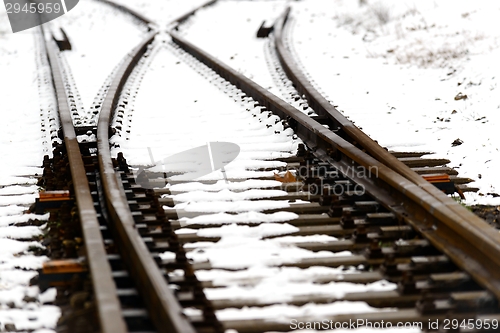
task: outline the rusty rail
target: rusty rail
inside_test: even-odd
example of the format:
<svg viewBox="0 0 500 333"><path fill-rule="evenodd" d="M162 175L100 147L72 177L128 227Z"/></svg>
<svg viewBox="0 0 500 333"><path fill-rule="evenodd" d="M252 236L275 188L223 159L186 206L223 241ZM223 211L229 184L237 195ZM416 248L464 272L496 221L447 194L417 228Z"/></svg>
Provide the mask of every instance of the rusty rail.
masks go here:
<svg viewBox="0 0 500 333"><path fill-rule="evenodd" d="M79 216L81 223L90 275L93 286L94 294L100 326L103 333L114 333L127 332L126 324L122 315L120 302L117 296L117 289L112 277L112 273L103 240L97 215L95 209L80 150L73 125L61 68L59 63L57 47L51 38L46 43L46 51L52 71L53 84L56 92L59 111L59 115L64 137L64 141L69 161Z"/></svg>
<svg viewBox="0 0 500 333"><path fill-rule="evenodd" d="M109 144L109 128L120 93L129 75L152 41L157 33L153 32L136 48L118 70L104 100L99 119L97 136L99 168L103 186L108 214L118 236L119 250L121 257L130 269L132 277L135 281L140 293L142 294L151 318L159 332L172 332L195 333L194 329L182 312L182 309L146 246L139 235L120 180L112 161Z"/></svg>
<svg viewBox="0 0 500 333"><path fill-rule="evenodd" d="M354 166L368 170L375 168L378 172L378 177L363 178L347 176L362 185L388 209L396 214L400 220L411 225L441 251L449 256L456 264L474 277L478 283L488 289L500 300L500 235L479 218L472 216L464 209L429 184L432 189L416 184L375 158L365 153L346 140L267 91L257 84L186 40L175 32L170 31L173 41L210 68L283 119L287 119L301 139L320 156L342 170L348 170Z"/></svg>

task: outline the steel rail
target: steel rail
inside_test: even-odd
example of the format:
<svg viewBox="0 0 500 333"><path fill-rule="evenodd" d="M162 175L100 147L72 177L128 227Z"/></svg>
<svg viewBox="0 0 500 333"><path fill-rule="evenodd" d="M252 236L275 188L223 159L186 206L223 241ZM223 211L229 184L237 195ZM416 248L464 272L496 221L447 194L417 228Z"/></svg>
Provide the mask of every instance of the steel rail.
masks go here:
<svg viewBox="0 0 500 333"><path fill-rule="evenodd" d="M110 0L98 0L105 3L127 13L133 16L137 19L148 25L155 24L157 23L138 12L132 9L120 4ZM210 0L194 8L188 12L172 20L169 24L170 25L182 23L195 13L200 9L214 4L219 0Z"/></svg>
<svg viewBox="0 0 500 333"><path fill-rule="evenodd" d="M210 0L203 4L202 4L199 6L184 14L173 20L169 23L169 25L178 24L180 24L187 20L190 16L194 15L199 9L207 7L216 3L219 0Z"/></svg>
<svg viewBox="0 0 500 333"><path fill-rule="evenodd" d="M173 41L210 68L283 119L288 119L295 131L309 147L314 147L317 154L322 155L334 165L348 171L354 165L370 170L372 167L378 169L378 177L364 178L346 175L361 184L388 209L393 212L403 221L411 225L441 251L449 256L455 263L474 277L477 282L492 292L500 300L500 234L481 220L473 225L469 221L459 217L456 213L434 196L373 157L365 153L316 121L294 108L249 79L186 40L174 31L170 31Z"/></svg>
<svg viewBox="0 0 500 333"><path fill-rule="evenodd" d="M284 38L284 32L290 11L290 6L284 13L275 24L274 31L276 50L281 64L285 72L301 94L306 96L309 104L318 114L327 117L340 127L343 132L347 135L351 142L355 142L364 149L372 156L417 185L435 197L456 214L455 218L467 224L473 224L484 233L484 221L469 211L465 209L403 163L369 137L342 114L332 105L317 91L297 65L291 53L285 45Z"/></svg>
<svg viewBox="0 0 500 333"><path fill-rule="evenodd" d="M68 157L79 216L82 229L88 266L93 287L94 295L101 332L106 333L124 333L128 331L121 311L121 306L117 294L116 286L112 277L112 271L108 261L100 226L88 182L79 146L73 125L61 67L59 63L57 47L52 39L45 39L45 47L51 68L53 83L56 92L59 115L64 137L64 142Z"/></svg>
<svg viewBox="0 0 500 333"><path fill-rule="evenodd" d="M140 13L132 9L125 6L109 0L98 0L105 3L122 11L126 12L147 25L154 24L154 22Z"/></svg>
<svg viewBox="0 0 500 333"><path fill-rule="evenodd" d="M449 216L448 226L460 232L467 233L465 238L479 248L483 248L488 255L493 257L494 261L499 263L500 251L498 233L483 220L454 201L387 151L369 137L344 116L319 93L299 68L290 51L285 45L284 38L291 9L289 6L275 23L274 30L275 44L278 57L283 69L298 91L307 98L309 105L320 115L327 117L340 127L343 132L372 156L433 196L452 212Z"/></svg>
<svg viewBox="0 0 500 333"><path fill-rule="evenodd" d="M109 128L121 91L133 69L157 34L153 32L138 46L131 53L116 73L111 85L105 97L99 118L97 135L99 167L108 214L117 234L118 248L122 259L127 265L139 291L143 297L152 320L156 328L160 332L195 333L194 329L184 314L180 305L168 285L166 280L135 227L135 222L131 212L118 174L113 165L109 144Z"/></svg>

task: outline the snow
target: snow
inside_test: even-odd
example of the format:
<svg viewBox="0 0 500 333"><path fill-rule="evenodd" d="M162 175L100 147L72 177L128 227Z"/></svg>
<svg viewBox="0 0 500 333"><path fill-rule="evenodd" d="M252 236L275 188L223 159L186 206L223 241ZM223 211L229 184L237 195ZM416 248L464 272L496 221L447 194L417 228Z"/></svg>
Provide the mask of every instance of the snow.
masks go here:
<svg viewBox="0 0 500 333"><path fill-rule="evenodd" d="M57 306L49 305L45 305L38 308L22 309L4 309L0 310L0 322L5 323L15 323L16 328L20 330L34 330L41 327L55 327L60 314L60 310ZM52 331L46 330L46 332L54 332Z"/></svg>
<svg viewBox="0 0 500 333"><path fill-rule="evenodd" d="M17 185L13 186L6 186L2 188L0 188L0 195L12 195L29 194L33 193L37 191L38 187L34 186L22 186Z"/></svg>
<svg viewBox="0 0 500 333"><path fill-rule="evenodd" d="M14 215L18 215L24 211L25 209L25 207L14 205L10 205L6 206L0 207L0 218L5 216Z"/></svg>
<svg viewBox="0 0 500 333"><path fill-rule="evenodd" d="M169 187L172 194L181 192L196 191L207 191L215 192L220 191L224 189L228 189L232 191L243 191L248 190L252 188L259 188L261 189L277 187L282 185L282 183L278 181L272 180L263 180L249 179L239 182L231 182L227 183L221 180L214 184L205 184L197 182L192 182L179 184L175 184Z"/></svg>
<svg viewBox="0 0 500 333"><path fill-rule="evenodd" d="M257 38L256 34L262 23L271 24L279 17L290 2L282 0L276 1L219 1L214 5L200 10L188 20L180 26L179 32L188 40L220 59L228 65L254 81L277 96L283 99L301 111L310 115L317 115L308 106L306 101L291 92L293 88L291 83L283 77L282 73L278 73L275 68L279 66L275 53L273 40L265 38ZM217 17L218 24L213 24L214 17ZM231 47L227 47L227 40L231 40ZM238 28L227 29L228 25ZM232 15L226 15L229 11Z"/></svg>
<svg viewBox="0 0 500 333"><path fill-rule="evenodd" d="M184 222L188 226L191 224L204 224L208 225L213 224L227 224L240 223L257 224L264 223L283 222L292 220L298 218L297 214L289 212L277 212L268 214L252 211L242 213L232 214L222 213L201 215L191 218L181 218L180 221Z"/></svg>
<svg viewBox="0 0 500 333"><path fill-rule="evenodd" d="M207 142L231 142L236 144L242 149L236 160L225 168L228 178L238 177L243 173L250 174L254 177L261 175L265 177L273 174L269 172L249 171L245 169L245 161L250 161L254 169L259 160L269 159L273 157L286 157L292 155L298 144L282 127L281 123L265 126L265 121L268 117L268 113L249 105L251 101L239 99L235 100L227 98L226 93L234 95L240 93L221 82L219 87L209 81L217 79L212 71L204 67L195 69L208 79L204 79L189 67L195 65L190 57L170 45L167 37L162 37L168 42L155 45L155 49L148 59L150 63L142 80L132 84L140 84L141 89L135 98L134 103L128 103L127 107L130 113L128 123L123 125L130 127L130 134L123 130L113 138L117 146L114 151L123 151L130 165L147 165L151 163L149 148L157 161L179 152L203 145ZM170 98L166 104L161 102L170 95L178 96L184 94L184 98ZM182 77L184 80L165 80L166 77ZM195 97L189 95L192 90L197 92ZM264 146L260 142L265 141L270 144ZM197 133L197 136L189 136L190 133ZM232 124L231 128L226 128L228 123ZM222 178L220 171L216 177ZM159 80L164 84L158 85ZM169 130L165 131L166 125ZM280 131L279 135L274 133Z"/></svg>
<svg viewBox="0 0 500 333"><path fill-rule="evenodd" d="M262 21L275 19L287 5L293 6L289 45L312 82L347 116L382 145L394 150L432 151L439 157L448 157L461 176L474 178L481 194L467 194L467 203L500 204L500 199L486 194L500 192L498 141L494 126L498 122L499 34L496 23L500 8L498 2L481 0L479 4L463 0L397 0L367 0L367 5L361 6L354 0L312 1L278 1L220 1L215 5L202 10L180 27L181 34L308 114L307 104L290 98L290 84L274 69L276 62L271 39L256 39L255 34ZM353 267L312 267L305 269L275 266L309 258L349 256L349 252L314 252L296 247L297 242L334 242L334 237L316 235L301 237L286 236L298 229L286 222L299 217L293 213L262 214L263 209L287 207L291 204L285 200L278 204L266 199L285 194L279 181L260 179L242 180L247 177L272 177L285 163L270 160L294 155L300 141L273 116L253 106L252 102L171 44L168 35L163 32L158 37L144 65L134 72L136 80L128 84L131 93L122 129L113 137L114 153L123 151L129 162L138 166L152 166L148 147L157 159L212 142L227 141L239 144L242 153L225 170L231 181L223 180L220 170L203 178L217 180L214 184L182 181L182 176L173 176L170 188L177 209L211 213L181 220L180 233L196 232L200 237L221 237L220 242L187 243L188 257L196 263L209 262L216 270L195 272L201 280L209 280L222 287L208 290L209 297L220 299L236 294L246 298L266 297L270 300L285 300L305 292L327 293L341 298L347 291L391 290L395 285L380 283L365 285L340 282L316 285L308 279L326 274L357 274ZM28 283L47 258L35 256L29 252L30 247L42 246L31 239L42 234L39 227L15 225L32 219L47 220L47 215L22 214L37 196L36 175L40 175L43 155L50 154L53 133L57 128L53 92L47 83L48 63L36 56L40 46L37 28L11 35L3 6L0 10L0 81L2 120L0 124L0 143L5 164L0 165L0 323L15 323L17 329L51 333L61 312L49 304L54 298L54 289L42 294ZM100 97L110 75L123 58L145 35L146 27L123 13L93 0L81 0L77 9L45 26L56 34L63 25L73 43L73 51L62 53L63 64L71 69L70 80L78 87L74 102L82 121L92 123L100 104ZM281 305L217 311L217 316L222 319L263 318L286 320L302 316L307 318L344 313L381 311L359 302L337 302L323 305L310 304L299 307ZM163 31L174 18L206 1L144 1L118 0L158 22ZM205 224L211 227L202 230L188 229L191 224ZM37 298L37 302L25 302L26 295ZM450 146L456 138L464 142L458 146ZM173 253L163 253L161 258L172 259ZM241 281L256 278L251 286ZM78 139L93 140L92 136L84 136ZM378 330L356 330L360 332L374 332Z"/></svg>
<svg viewBox="0 0 500 333"><path fill-rule="evenodd" d="M181 203L175 206L176 209L183 209L188 212L203 212L208 213L231 212L261 211L271 209L287 208L291 205L286 201L260 200L256 201L234 201L230 202L224 201L219 202L215 201L203 202L205 201L197 202Z"/></svg>
<svg viewBox="0 0 500 333"><path fill-rule="evenodd" d="M172 196L174 200L181 202L188 201L197 201L201 200L208 201L232 201L247 200L269 198L286 195L287 192L279 190L269 190L265 191L253 190L249 190L235 193L226 189L219 192L210 192L196 191L184 193Z"/></svg>
<svg viewBox="0 0 500 333"><path fill-rule="evenodd" d="M0 186L19 185L29 185L36 184L36 179L32 177L24 177L10 176L9 173L11 171L6 168L1 170L2 171L2 175L0 178Z"/></svg>
<svg viewBox="0 0 500 333"><path fill-rule="evenodd" d="M147 18L154 21L160 27L165 27L173 20L198 7L199 6L208 2L207 0L185 0L181 1L177 0L147 1L125 0L114 0L114 2L124 5L129 8L133 9L145 16Z"/></svg>
<svg viewBox="0 0 500 333"><path fill-rule="evenodd" d="M0 140L3 162L0 167L0 331L9 323L15 324L17 330L35 330L40 333L53 332L60 314L59 307L42 304L53 300L55 294L39 294L38 288L29 286L29 282L48 258L35 256L29 252L30 247L41 247L40 242L28 241L42 234L42 227L16 226L31 219L48 220L48 215L23 214L39 195L36 176L42 173L40 166L45 154L50 155L52 142L58 140L53 134L59 127L55 107L54 92L51 85L48 62L39 55L43 48L38 27L12 35L3 5L0 9L0 72L3 77L0 81L2 120L0 124ZM95 94L99 92L111 72L127 53L143 38L146 27L139 25L126 14L93 1L82 1L75 10L60 18L45 25L44 28L60 37L59 27L63 25L73 45L73 52L63 52L63 64L70 65L72 73L67 75L79 87L75 94L75 104L82 118L94 116L92 110ZM28 294L35 298L36 302L25 302L24 297ZM124 32L121 41L115 38Z"/></svg>
<svg viewBox="0 0 500 333"><path fill-rule="evenodd" d="M44 154L49 154L52 141L50 135L55 122L47 120L52 113L53 93L47 84L39 85L48 72L47 64L36 55L40 45L37 28L18 33L12 34L3 6L0 6L0 72L3 77L0 81L2 120L0 124L0 143L3 161L0 165L0 330L4 330L6 324L15 324L17 331L35 330L39 333L52 333L60 314L60 309L52 305L44 305L37 287L29 286L29 281L37 274L36 270L42 267L43 262L48 259L43 256L36 256L29 252L30 247L41 247L41 243L30 240L42 233L41 228L30 226L19 227L15 224L26 222L30 219L47 220L49 215L39 216L32 214L23 214L34 201L38 194L35 175L40 175L42 171L40 167ZM26 296L34 298L34 302L27 301Z"/></svg>
<svg viewBox="0 0 500 333"><path fill-rule="evenodd" d="M173 252L172 252L167 251L162 253L158 256L163 260L175 260L176 256L177 255Z"/></svg>
<svg viewBox="0 0 500 333"><path fill-rule="evenodd" d="M39 298L40 302L44 304L47 303L55 301L57 293L57 289L55 288L48 288L46 291L40 294L39 293Z"/></svg>
<svg viewBox="0 0 500 333"><path fill-rule="evenodd" d="M100 103L96 96L101 88L108 80L110 75L126 54L132 50L146 35L147 27L124 12L96 0L83 0L78 3L78 7L59 18L49 23L50 31L56 36L60 34L59 29L63 28L71 42L72 50L61 52L63 64L67 64L65 68L69 67L68 75L73 84L72 90L75 97L75 101L82 123L93 123L90 119L95 120L93 112Z"/></svg>
<svg viewBox="0 0 500 333"><path fill-rule="evenodd" d="M42 256L26 255L18 256L9 254L2 257L2 261L0 264L1 269L5 271L5 272L9 271L16 273L16 269L19 268L25 270L34 270L42 267L43 262L48 261L47 257ZM24 273L31 274L32 272L27 271ZM11 274L9 273L5 273L6 275Z"/></svg>
<svg viewBox="0 0 500 333"><path fill-rule="evenodd" d="M322 242L324 243L338 240L338 238L332 236L324 235L310 235L306 236L285 236L277 238L275 238L275 240L281 243L295 243L314 242Z"/></svg>
<svg viewBox="0 0 500 333"><path fill-rule="evenodd" d="M30 280L35 277L38 273L35 271L24 271L17 269L11 269L9 270L8 269L0 271L0 278L2 281L2 287L10 289L17 285L21 285L25 287L29 285ZM8 258L5 255L4 258Z"/></svg>
<svg viewBox="0 0 500 333"><path fill-rule="evenodd" d="M5 304L10 303L14 303L14 305L18 307L22 306L22 300L24 296L24 288L20 286L15 286L15 287L9 290L0 290L0 303Z"/></svg>
<svg viewBox="0 0 500 333"><path fill-rule="evenodd" d="M45 221L49 219L49 214L42 215L30 214L26 214L18 215L21 213L27 208L20 210L16 209L20 206L15 206L12 211L15 215L2 216L0 213L0 226L7 226L18 223L25 223L32 219L37 219L41 221ZM4 198L5 204L9 204L5 208L11 207L18 204L19 199L15 197L10 197L8 198ZM33 196L28 197L34 200L24 200L24 204L28 205L32 203L37 196L33 195ZM6 209L7 214L9 211Z"/></svg>
<svg viewBox="0 0 500 333"><path fill-rule="evenodd" d="M325 318L321 316L329 315L333 313L340 315L343 314L370 313L383 311L385 312L394 310L389 308L381 309L377 309L370 306L363 302L357 302L341 301L328 304L316 304L310 303L303 306L280 305L275 305L263 307L251 307L240 309L235 309L231 308L218 311L217 314L220 319L225 320L232 320L256 318L270 320L280 322L289 322L293 319L304 317L311 320L315 318L321 320Z"/></svg>
<svg viewBox="0 0 500 333"><path fill-rule="evenodd" d="M357 1L338 0L325 2L311 0L292 4L292 28L289 34L292 48L312 81L342 112L382 145L397 151L423 151L436 152L434 156L451 159L451 166L459 170L459 176L476 179L472 186L481 188L479 194L466 194L466 203L500 204L500 199L485 194L500 192L500 178L497 173L500 163L498 141L495 126L499 119L498 81L500 77L500 67L497 60L500 55L500 34L496 28L500 6L497 2L484 0L473 4L468 1L402 1L380 0L367 1L368 5L360 7ZM454 139L461 139L463 144L452 148ZM467 95L467 99L454 100L459 93Z"/></svg>
<svg viewBox="0 0 500 333"><path fill-rule="evenodd" d="M268 43L267 39L257 39L256 34L263 21L273 22L283 11L288 1L283 0L275 1L219 1L214 5L200 10L181 27L180 31L188 41L192 42L199 47L216 56L230 66L275 94L279 93L268 68L268 62L264 52ZM227 27L235 27L230 29Z"/></svg>
<svg viewBox="0 0 500 333"><path fill-rule="evenodd" d="M19 205L27 205L34 202L35 198L37 198L39 194L31 194L15 196L1 196L0 199L0 206L4 206L12 204Z"/></svg>
<svg viewBox="0 0 500 333"><path fill-rule="evenodd" d="M313 284L306 282L299 283L291 281L285 277L285 279L274 278L265 280L255 286L231 286L223 288L204 288L205 294L209 300L215 300L237 298L243 300L252 300L262 304L277 303L284 303L292 301L296 297L312 295L331 297L333 299L341 300L346 294L353 293L362 293L369 292L373 290L382 291L388 291L397 289L397 285L383 281L379 281L365 285L353 283L341 282L332 282L325 284Z"/></svg>
<svg viewBox="0 0 500 333"><path fill-rule="evenodd" d="M283 224L278 224L267 223L258 225L257 227L243 226L239 226L234 224L228 225L223 226L219 228L208 228L199 230L197 234L201 237L219 237L230 236L236 234L242 237L267 237L281 235L295 232L299 231L299 229L287 223Z"/></svg>
<svg viewBox="0 0 500 333"><path fill-rule="evenodd" d="M6 237L16 239L31 239L35 237L43 234L43 233L40 227L27 226L23 227L13 226L6 227L0 228L0 237ZM0 244L1 244L4 239L0 239ZM25 243L27 242L23 242L23 244Z"/></svg>
<svg viewBox="0 0 500 333"><path fill-rule="evenodd" d="M212 267L216 268L235 269L242 269L257 266L275 266L287 263L293 263L307 258L332 257L333 253L324 251L314 253L314 252L292 246L287 246L271 239L259 239L259 237L238 237L238 234L231 234L224 237L212 246L207 248L197 249L191 251L186 255L195 262L203 262L210 261Z"/></svg>
<svg viewBox="0 0 500 333"><path fill-rule="evenodd" d="M254 266L245 270L231 271L219 269L205 270L200 270L195 273L200 281L212 281L214 286L227 286L243 284L250 285L252 280L258 282L263 279L287 280L291 282L306 282L319 277L327 275L334 275L340 280L346 274L355 274L360 273L353 269L348 269L342 266L334 268L330 267L314 266L303 269L295 267L272 267Z"/></svg>

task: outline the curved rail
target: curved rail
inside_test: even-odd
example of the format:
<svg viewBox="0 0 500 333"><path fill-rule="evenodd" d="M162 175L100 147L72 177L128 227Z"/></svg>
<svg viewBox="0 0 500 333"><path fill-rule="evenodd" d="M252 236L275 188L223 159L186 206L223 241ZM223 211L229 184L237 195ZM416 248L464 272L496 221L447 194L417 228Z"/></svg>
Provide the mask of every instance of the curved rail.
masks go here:
<svg viewBox="0 0 500 333"><path fill-rule="evenodd" d="M64 141L70 166L78 211L82 229L87 258L101 330L104 333L112 333L127 332L126 324L122 315L120 302L117 296L117 291L115 283L112 278L112 272L108 261L99 223L86 174L80 150L73 125L62 73L57 54L57 47L54 41L46 39L46 51L52 71L53 82L57 96L60 120L64 136Z"/></svg>
<svg viewBox="0 0 500 333"><path fill-rule="evenodd" d="M289 7L276 22L274 28L275 44L279 60L289 78L301 94L306 96L309 104L318 114L327 117L340 127L350 140L354 141L376 159L418 186L438 200L445 207L449 210L446 214L450 228L456 228L458 232L462 232L470 244L474 244L492 258L496 263L500 263L498 260L500 252L499 242L500 238L492 235L490 226L474 214L462 207L400 161L368 136L346 118L317 91L297 65L291 53L285 45L284 38L284 32L287 26L288 17L291 11Z"/></svg>
<svg viewBox="0 0 500 333"><path fill-rule="evenodd" d="M109 217L118 235L119 249L122 258L131 270L131 274L144 299L149 311L151 318L159 332L172 332L195 333L194 328L183 314L182 309L152 257L148 249L138 234L119 176L114 168L109 147L109 128L120 93L128 77L139 60L145 52L148 46L153 40L157 33L153 32L132 52L116 73L112 83L103 102L99 118L97 136L99 168Z"/></svg>
<svg viewBox="0 0 500 333"><path fill-rule="evenodd" d="M378 169L378 177L352 179L362 185L387 208L398 216L401 220L411 225L419 232L432 242L434 246L450 257L455 263L474 277L478 283L491 291L500 299L500 235L482 220L476 217L471 218L466 214L460 215L455 212L460 210L451 204L445 204L423 188L412 182L373 157L365 153L333 132L278 98L257 84L186 40L175 32L171 31L172 40L220 75L283 119L288 119L295 131L309 147L315 147L316 153L322 156L336 166L344 170L349 170L354 165L368 169L373 168Z"/></svg>
<svg viewBox="0 0 500 333"><path fill-rule="evenodd" d="M177 24L177 25L182 23L187 20L190 16L194 15L199 9L207 7L212 5L216 3L219 0L210 0L203 4L202 4L199 6L171 21L170 24L170 25Z"/></svg>
<svg viewBox="0 0 500 333"><path fill-rule="evenodd" d="M456 203L442 192L399 160L369 137L344 116L319 93L309 81L297 65L291 53L286 47L284 41L284 30L287 28L286 24L290 11L289 7L285 12L277 21L274 28L274 32L276 49L280 62L288 77L294 84L299 92L306 97L310 106L320 115L327 117L340 127L347 136L349 141L355 142L364 149L372 156L417 185L435 197L451 210L457 214L459 219L467 219L467 223L479 223L478 227L482 228L482 220Z"/></svg>
<svg viewBox="0 0 500 333"><path fill-rule="evenodd" d="M153 24L154 22L148 18L136 11L127 7L112 1L108 0L99 0L109 5L125 12L133 16L134 17L147 25Z"/></svg>

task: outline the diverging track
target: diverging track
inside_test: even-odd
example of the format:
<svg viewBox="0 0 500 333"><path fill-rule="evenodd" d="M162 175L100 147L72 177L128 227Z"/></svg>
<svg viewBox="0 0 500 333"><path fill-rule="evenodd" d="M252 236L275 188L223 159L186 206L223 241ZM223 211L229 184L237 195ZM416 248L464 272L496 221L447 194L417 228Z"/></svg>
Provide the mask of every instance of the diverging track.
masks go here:
<svg viewBox="0 0 500 333"><path fill-rule="evenodd" d="M437 247L456 261L458 265L475 277L483 285L500 297L500 258L498 254L500 250L500 234L488 232L491 228L484 221L462 207L414 172L368 137L344 117L317 92L298 69L283 43L282 29L288 15L287 10L275 25L276 44L279 57L286 71L301 93L305 94L311 107L320 115L327 117L335 125L333 130L328 129L318 122L295 109L250 80L187 41L175 32L171 32L173 40L223 77L283 119L287 119L295 131L315 154L341 170L350 170L354 167L364 170L377 169L377 177L352 179L361 184L388 209L400 219L416 228ZM351 143L359 145L366 153ZM474 258L470 262L462 258ZM473 262L482 263L477 266ZM360 172L364 175L369 172Z"/></svg>

